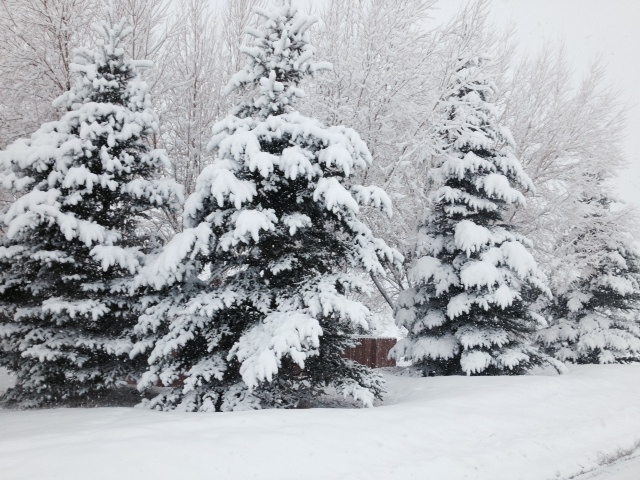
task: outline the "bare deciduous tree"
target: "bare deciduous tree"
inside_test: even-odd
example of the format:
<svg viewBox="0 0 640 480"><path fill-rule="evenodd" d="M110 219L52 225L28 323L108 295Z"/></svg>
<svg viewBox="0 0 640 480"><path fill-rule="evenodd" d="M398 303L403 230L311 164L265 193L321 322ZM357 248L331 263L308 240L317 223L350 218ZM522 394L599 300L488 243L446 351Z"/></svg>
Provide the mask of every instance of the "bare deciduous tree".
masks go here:
<svg viewBox="0 0 640 480"><path fill-rule="evenodd" d="M580 258L567 254L575 240L573 236L576 231L586 231L580 226L588 217L589 199L612 195L611 181L626 164L621 143L624 135L627 107L621 100L620 93L608 85L605 66L599 58L590 67L581 82L576 82L564 49L545 46L538 55L523 59L504 83L504 88L508 93L505 104L504 119L511 127L517 147L517 154L536 186L536 194L529 196L527 208L516 212L510 221L533 240L538 260L549 275L555 290L572 281L570 277L581 269L580 262L589 262L589 258ZM625 216L612 218L629 218L629 211Z"/></svg>

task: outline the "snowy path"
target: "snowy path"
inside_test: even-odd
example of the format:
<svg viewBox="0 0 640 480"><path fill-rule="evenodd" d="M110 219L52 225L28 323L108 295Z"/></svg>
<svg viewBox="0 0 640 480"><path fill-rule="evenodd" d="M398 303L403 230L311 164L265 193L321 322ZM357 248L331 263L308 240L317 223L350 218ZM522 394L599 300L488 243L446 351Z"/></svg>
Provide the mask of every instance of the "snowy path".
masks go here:
<svg viewBox="0 0 640 480"><path fill-rule="evenodd" d="M631 446L640 436L640 365L578 367L565 376L389 378L390 392L384 406L371 409L325 409L204 414L166 413L123 408L65 409L38 411L0 411L0 478L4 480L33 479L95 480L124 478L155 479L198 478L280 480L292 479L319 480L393 479L448 480L558 480L597 466L598 456ZM629 480L623 477L593 477L597 480Z"/></svg>
<svg viewBox="0 0 640 480"><path fill-rule="evenodd" d="M598 468L592 471L573 478L570 480L636 480L640 479L640 456L635 456L631 458L626 458L612 464Z"/></svg>

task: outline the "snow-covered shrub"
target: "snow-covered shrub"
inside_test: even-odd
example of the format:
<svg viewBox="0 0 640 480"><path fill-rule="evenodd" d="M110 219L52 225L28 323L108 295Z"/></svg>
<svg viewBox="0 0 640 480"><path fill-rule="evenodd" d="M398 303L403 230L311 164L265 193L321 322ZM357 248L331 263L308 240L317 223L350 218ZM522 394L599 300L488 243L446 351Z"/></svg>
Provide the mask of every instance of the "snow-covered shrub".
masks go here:
<svg viewBox="0 0 640 480"><path fill-rule="evenodd" d="M141 338L135 351L150 353L150 368L138 386L184 384L151 400L151 408L214 411L293 406L307 396L320 394L330 386L368 406L384 392L382 378L367 368L340 356L345 347L353 345L351 334L368 326L369 311L351 295L368 290L366 285L350 272L356 268L384 276L383 262L397 263L401 258L357 218L360 206L371 205L391 214L390 200L380 188L350 184L352 173L369 165L372 156L356 131L342 126L328 127L295 111L295 100L303 95L299 82L329 65L312 62L314 49L309 43L309 29L316 21L298 13L294 7L287 5L270 10L255 9L264 20L260 31L249 30L256 42L242 51L250 57L249 65L233 76L226 91L246 90L246 98L215 126L210 146L217 158L200 173L194 193L185 202L185 228L138 277L139 285L161 301L146 311L137 328Z"/></svg>
<svg viewBox="0 0 640 480"><path fill-rule="evenodd" d="M60 120L45 124L28 139L18 140L0 154L0 184L14 194L15 199L1 215L7 231L0 241L0 364L16 373L16 387L6 394L6 400L30 407L83 396L93 391L111 387L130 376L135 377L143 369L142 358L130 361L131 333L139 314L137 300L128 293L131 280L156 242L145 225L152 209L172 207L183 194L176 184L159 176L168 163L163 151L149 149L149 137L157 131L157 118L150 108L146 84L139 78L138 69L149 64L124 58L123 44L130 30L110 19L95 28L103 38L97 50L79 49L71 67L78 76L77 84L55 102L69 110Z"/></svg>
<svg viewBox="0 0 640 480"><path fill-rule="evenodd" d="M535 331L540 317L531 310L531 304L539 294L548 293L545 281L528 249L530 243L507 224L511 210L525 204L524 196L517 188L533 189L532 183L511 151L513 146L510 132L498 122L498 111L492 102L496 92L495 86L482 70L488 58L479 56L462 59L441 104L446 111L445 119L438 129L442 150L429 174L434 185L430 208L419 227L416 260L408 274L414 286L401 293L396 311L396 322L408 330L407 338L399 342L392 353L396 358L405 357L418 364L432 365L441 374L518 374L541 362L543 357L530 343L528 336Z"/></svg>

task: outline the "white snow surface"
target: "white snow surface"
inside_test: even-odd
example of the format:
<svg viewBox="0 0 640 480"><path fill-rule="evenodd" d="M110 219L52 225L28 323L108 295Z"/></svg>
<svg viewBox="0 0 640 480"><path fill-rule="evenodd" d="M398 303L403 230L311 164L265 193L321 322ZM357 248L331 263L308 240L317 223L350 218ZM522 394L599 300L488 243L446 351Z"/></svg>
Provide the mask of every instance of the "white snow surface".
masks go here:
<svg viewBox="0 0 640 480"><path fill-rule="evenodd" d="M178 478L338 479L539 480L564 479L597 466L599 458L620 448L629 448L640 436L640 365L591 365L570 368L570 373L560 376L537 375L514 377L443 377L421 378L386 375L389 391L382 406L366 409L267 410L215 414L162 412L126 408L60 409L33 411L0 410L0 479L99 479L132 478L161 480ZM610 480L635 477L619 477L614 474L595 477Z"/></svg>

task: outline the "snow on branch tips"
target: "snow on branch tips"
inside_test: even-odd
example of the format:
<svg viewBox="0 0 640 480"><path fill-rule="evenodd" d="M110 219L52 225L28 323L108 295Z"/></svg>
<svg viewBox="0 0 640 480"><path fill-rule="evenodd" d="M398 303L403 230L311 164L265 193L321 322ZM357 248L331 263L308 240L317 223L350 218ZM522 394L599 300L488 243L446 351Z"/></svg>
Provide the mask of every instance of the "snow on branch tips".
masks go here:
<svg viewBox="0 0 640 480"><path fill-rule="evenodd" d="M414 286L401 294L396 311L397 323L409 329L409 336L393 351L396 358L405 357L445 374L522 374L534 365L552 363L545 354L526 340L538 328L534 299L550 295L545 279L528 249L530 242L507 223L514 209L525 206L525 199L519 187L532 188L532 183L511 151L514 146L508 130L500 123L495 101L497 88L484 69L488 57L469 55L460 60L440 104L442 115L434 140L440 147L430 174L433 186L428 214L419 224L417 258L409 273ZM438 348L447 344L446 352Z"/></svg>
<svg viewBox="0 0 640 480"><path fill-rule="evenodd" d="M44 124L28 139L17 140L0 153L0 183L15 196L2 217L8 228L0 240L4 253L0 256L0 330L16 324L20 327L4 338L0 350L0 365L9 366L16 375L16 386L4 397L8 402L27 407L53 405L61 399L79 400L96 392L117 387L125 379L134 378L145 369L144 356L130 360L134 327L145 304L133 290L133 279L159 246L157 229L150 220L161 206L171 216L179 206L183 190L161 174L170 163L164 151L151 149L151 135L158 133L157 117L150 106L146 83L140 79L138 69L145 64L127 58L125 53L130 29L110 16L96 28L99 38L96 49L79 48L71 69L77 77L70 90L56 100L56 105L66 108L58 120Z"/></svg>
<svg viewBox="0 0 640 480"><path fill-rule="evenodd" d="M391 200L381 188L360 186L355 179L373 160L365 143L354 130L341 126L328 126L295 110L297 99L302 98L301 82L323 66L314 62L309 30L315 22L288 4L271 10L258 10L264 21L259 29L249 31L254 44L243 48L249 64L232 78L227 89L245 96L214 126L209 148L216 158L200 172L194 193L186 200L184 219L188 229L167 245L145 281L172 292L173 298L165 298L158 309L148 311L140 349L152 348L151 378L185 376L185 387L178 387L150 402L153 408L211 410L211 399L216 398L215 410L267 407L291 407L325 393L330 386L368 405L385 391L379 374L342 357L341 352L352 343L352 334L369 329L370 312L355 296L370 292L353 269L358 268L383 276L386 262L398 265L402 256L385 244L358 217L361 205L379 209L391 216ZM213 355L222 374L204 376L187 366L200 365ZM196 247L191 236L196 229L209 229L208 249ZM172 259L175 251L190 266L181 269ZM222 302L221 297L233 293L234 302ZM213 308L196 307L202 303Z"/></svg>

